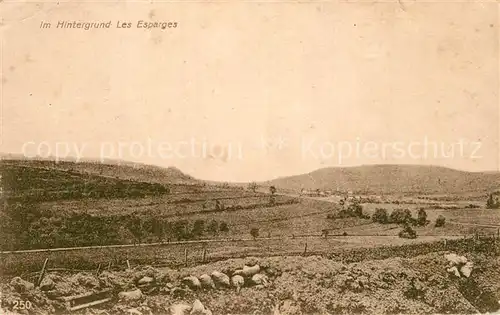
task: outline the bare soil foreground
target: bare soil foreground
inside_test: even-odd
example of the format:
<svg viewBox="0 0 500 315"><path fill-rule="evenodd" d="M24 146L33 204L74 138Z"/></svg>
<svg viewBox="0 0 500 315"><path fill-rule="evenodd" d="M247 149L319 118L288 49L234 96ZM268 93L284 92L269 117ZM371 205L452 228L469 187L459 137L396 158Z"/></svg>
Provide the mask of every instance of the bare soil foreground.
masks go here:
<svg viewBox="0 0 500 315"><path fill-rule="evenodd" d="M8 314L17 307L16 313L27 314L57 314L61 313L92 314L316 314L431 314L438 313L465 314L493 312L500 310L500 254L498 241L481 242L471 253L464 248L450 251L437 251L422 255L381 259L365 259L355 262L321 256L296 256L250 257L238 259L229 259L196 266L176 269L139 266L127 270L94 272L53 271L46 274L39 287L33 287L39 275L15 277L2 284L2 314ZM104 292L105 303L92 305L90 293ZM30 310L20 310L16 301L24 301L30 306ZM65 303L75 296L83 297L78 304Z"/></svg>

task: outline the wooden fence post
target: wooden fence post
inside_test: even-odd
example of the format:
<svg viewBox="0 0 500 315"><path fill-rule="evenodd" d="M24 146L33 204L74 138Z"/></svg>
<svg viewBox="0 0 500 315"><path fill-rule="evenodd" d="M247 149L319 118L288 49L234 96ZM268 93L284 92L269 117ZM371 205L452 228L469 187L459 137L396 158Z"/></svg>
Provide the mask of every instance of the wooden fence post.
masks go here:
<svg viewBox="0 0 500 315"><path fill-rule="evenodd" d="M307 252L307 241L306 241L304 249L304 256Z"/></svg>
<svg viewBox="0 0 500 315"><path fill-rule="evenodd" d="M205 248L203 248L202 258L202 262L205 262L206 261L207 249Z"/></svg>
<svg viewBox="0 0 500 315"><path fill-rule="evenodd" d="M99 263L96 273L97 277L100 273L101 267L101 264Z"/></svg>
<svg viewBox="0 0 500 315"><path fill-rule="evenodd" d="M127 267L130 271L131 267L129 261L129 260L126 261L127 265Z"/></svg>
<svg viewBox="0 0 500 315"><path fill-rule="evenodd" d="M37 281L36 287L39 287L43 279L45 274L46 268L48 262L48 258L46 258L43 265L40 276L39 277Z"/></svg>

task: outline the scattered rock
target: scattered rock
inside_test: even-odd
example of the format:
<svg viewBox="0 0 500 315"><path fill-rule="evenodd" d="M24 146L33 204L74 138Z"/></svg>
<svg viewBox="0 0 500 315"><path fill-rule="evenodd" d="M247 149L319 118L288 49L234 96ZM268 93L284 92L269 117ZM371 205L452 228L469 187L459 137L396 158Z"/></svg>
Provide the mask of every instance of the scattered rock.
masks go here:
<svg viewBox="0 0 500 315"><path fill-rule="evenodd" d="M450 254L446 254L445 257L449 262L450 266L462 265L463 264L467 263L467 258L464 256L459 256L456 254L452 253Z"/></svg>
<svg viewBox="0 0 500 315"><path fill-rule="evenodd" d="M140 300L143 296L142 291L139 289L135 289L137 290L129 291L124 291L119 293L118 296L119 300L126 300L130 301L135 300Z"/></svg>
<svg viewBox="0 0 500 315"><path fill-rule="evenodd" d="M202 287L208 289L215 289L215 284L211 277L207 274L204 274L200 276L199 279Z"/></svg>
<svg viewBox="0 0 500 315"><path fill-rule="evenodd" d="M255 265L251 267L247 266L243 266L243 269L236 270L234 273L235 275L239 275L245 277L251 277L256 274L260 272L260 267L259 265Z"/></svg>
<svg viewBox="0 0 500 315"><path fill-rule="evenodd" d="M464 256L459 256L456 254L452 253L450 254L446 254L445 257L448 261L450 267L446 270L450 273L452 273L456 276L459 277L463 276L467 278L471 275L473 267L473 263L472 262L467 260L468 259Z"/></svg>
<svg viewBox="0 0 500 315"><path fill-rule="evenodd" d="M274 315L284 315L301 314L300 307L296 306L293 300L288 299L277 305L274 309Z"/></svg>
<svg viewBox="0 0 500 315"><path fill-rule="evenodd" d="M128 309L127 312L128 315L143 315L138 309L134 308L130 309Z"/></svg>
<svg viewBox="0 0 500 315"><path fill-rule="evenodd" d="M171 295L176 298L180 297L184 297L186 295L187 291L185 289L177 287L175 287L171 289L170 292Z"/></svg>
<svg viewBox="0 0 500 315"><path fill-rule="evenodd" d="M191 289L193 290L197 290L201 288L201 283L199 279L197 277L193 276L189 276L182 279L182 283L186 285Z"/></svg>
<svg viewBox="0 0 500 315"><path fill-rule="evenodd" d="M192 308L190 305L182 304L173 304L169 309L171 315L188 315Z"/></svg>
<svg viewBox="0 0 500 315"><path fill-rule="evenodd" d="M455 266L448 268L447 271L448 273L453 274L457 277L460 277L461 276L459 271L457 267Z"/></svg>
<svg viewBox="0 0 500 315"><path fill-rule="evenodd" d="M234 287L235 287L237 292L239 292L243 286L244 284L244 278L240 275L235 275L231 278L231 282Z"/></svg>
<svg viewBox="0 0 500 315"><path fill-rule="evenodd" d="M467 278L469 278L472 272L473 267L473 263L471 262L467 262L465 265L460 268L460 271L463 276Z"/></svg>
<svg viewBox="0 0 500 315"><path fill-rule="evenodd" d="M170 282L166 284L165 287L169 289L173 289L175 287L173 283Z"/></svg>
<svg viewBox="0 0 500 315"><path fill-rule="evenodd" d="M115 272L103 271L99 276L99 281L106 287L111 287L121 291L127 290L132 288L133 283L127 278L129 277L122 276L120 272Z"/></svg>
<svg viewBox="0 0 500 315"><path fill-rule="evenodd" d="M229 277L225 274L218 271L213 271L211 275L212 278L216 286L221 287L229 287L230 285L230 281Z"/></svg>
<svg viewBox="0 0 500 315"><path fill-rule="evenodd" d="M201 302L200 300L196 299L193 304L190 314L191 315L204 315L206 311L204 306Z"/></svg>
<svg viewBox="0 0 500 315"><path fill-rule="evenodd" d="M22 293L22 292L26 292L30 290L34 289L34 284L24 280L22 278L18 277L15 277L11 280L10 285L14 287L16 291Z"/></svg>
<svg viewBox="0 0 500 315"><path fill-rule="evenodd" d="M72 281L75 285L82 286L86 288L90 288L92 289L97 288L101 285L99 281L95 276L87 274L81 273L77 273L72 279Z"/></svg>
<svg viewBox="0 0 500 315"><path fill-rule="evenodd" d="M138 285L148 285L153 283L154 281L155 280L151 277L146 276L142 278L138 281Z"/></svg>
<svg viewBox="0 0 500 315"><path fill-rule="evenodd" d="M251 279L254 284L258 285L262 285L266 286L268 283L268 279L266 275L264 274L255 274Z"/></svg>
<svg viewBox="0 0 500 315"><path fill-rule="evenodd" d="M55 288L55 284L53 280L49 278L44 278L41 283L40 285L40 289L43 291L47 291L52 290Z"/></svg>

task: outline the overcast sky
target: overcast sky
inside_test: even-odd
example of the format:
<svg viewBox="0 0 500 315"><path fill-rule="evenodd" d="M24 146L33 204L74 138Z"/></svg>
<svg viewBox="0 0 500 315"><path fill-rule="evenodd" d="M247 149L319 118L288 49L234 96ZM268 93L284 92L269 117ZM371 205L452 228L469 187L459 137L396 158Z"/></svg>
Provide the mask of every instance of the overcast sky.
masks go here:
<svg viewBox="0 0 500 315"><path fill-rule="evenodd" d="M342 3L334 2L302 3L142 3L24 3L3 1L0 5L2 19L2 152L37 154L54 154L58 142L60 155L65 155L64 145L68 146L70 155L88 158L117 158L167 166L173 165L195 177L229 181L260 180L312 171L320 167L389 163L433 164L474 171L499 170L499 89L498 10L496 4L444 2L436 3ZM111 22L111 29L56 29L56 23L62 21ZM179 23L175 29L137 29L138 20ZM133 23L130 29L115 28L118 21ZM42 21L51 23L51 29L39 29Z"/></svg>

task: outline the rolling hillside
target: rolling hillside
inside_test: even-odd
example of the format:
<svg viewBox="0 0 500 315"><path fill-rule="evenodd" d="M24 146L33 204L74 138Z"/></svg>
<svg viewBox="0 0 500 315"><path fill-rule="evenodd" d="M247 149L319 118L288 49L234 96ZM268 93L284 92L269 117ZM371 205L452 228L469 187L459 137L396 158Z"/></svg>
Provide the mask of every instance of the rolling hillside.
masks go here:
<svg viewBox="0 0 500 315"><path fill-rule="evenodd" d="M2 199L13 201L22 201L37 202L94 198L134 198L152 195L157 196L171 192L168 185L143 181L132 180L100 175L89 172L81 172L52 166L50 161L31 161L1 160L0 165Z"/></svg>
<svg viewBox="0 0 500 315"><path fill-rule="evenodd" d="M191 176L185 174L175 167L162 168L162 167L131 162L118 160L107 160L103 163L91 160L86 160L78 162L67 160L56 162L50 159L27 159L14 156L3 156L0 161L0 167L8 165L12 166L48 169L69 172L91 175L98 175L104 177L110 177L118 179L152 183L185 185L202 184Z"/></svg>
<svg viewBox="0 0 500 315"><path fill-rule="evenodd" d="M474 192L479 193L484 193L496 190L500 187L500 172L468 172L435 166L403 165L369 165L365 166L338 168L323 168L307 174L280 178L265 183L265 185L274 185L279 188L297 191L303 189L314 189L350 191L362 193L387 194L404 193L435 194L458 194Z"/></svg>
<svg viewBox="0 0 500 315"><path fill-rule="evenodd" d="M275 225L283 224L294 217L302 218L320 215L323 222L326 209L323 204L317 207L310 206L304 210L296 199L286 196L271 196L226 185L211 186L193 179L174 168L162 169L158 167L141 165L135 168L129 165L65 162L56 163L48 160L2 159L0 163L0 188L0 249L14 250L23 249L125 244L175 239L188 240L204 237L223 237L249 234L249 224L258 224L269 233L277 229ZM146 179L149 172L157 182ZM326 207L331 210L332 205L327 202ZM310 224L316 230L317 224ZM143 177L144 181L136 180Z"/></svg>

